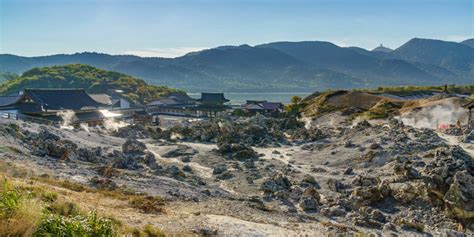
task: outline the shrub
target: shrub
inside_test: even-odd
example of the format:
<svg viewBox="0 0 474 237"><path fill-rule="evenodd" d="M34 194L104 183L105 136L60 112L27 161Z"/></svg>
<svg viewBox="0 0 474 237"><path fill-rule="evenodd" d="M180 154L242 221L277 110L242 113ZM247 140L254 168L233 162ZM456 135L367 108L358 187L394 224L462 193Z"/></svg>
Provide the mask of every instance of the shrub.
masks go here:
<svg viewBox="0 0 474 237"><path fill-rule="evenodd" d="M65 216L70 216L79 215L80 213L78 206L74 203L65 201L56 201L47 207L47 211L53 214L55 214Z"/></svg>
<svg viewBox="0 0 474 237"><path fill-rule="evenodd" d="M41 194L41 200L45 202L49 202L51 203L56 201L58 197L58 194L54 192L53 192L46 191Z"/></svg>
<svg viewBox="0 0 474 237"><path fill-rule="evenodd" d="M17 190L12 189L11 185L7 180L3 181L3 188L0 194L0 218L7 218L11 216L15 212L18 207L20 203L22 198L20 194Z"/></svg>
<svg viewBox="0 0 474 237"><path fill-rule="evenodd" d="M144 228L143 232L145 237L164 237L166 236L162 230L155 228L154 227L150 225L146 225Z"/></svg>
<svg viewBox="0 0 474 237"><path fill-rule="evenodd" d="M145 213L162 213L164 210L162 206L164 205L164 201L160 198L151 196L136 196L138 197L134 197L130 198L129 203L132 207L136 208L143 211Z"/></svg>
<svg viewBox="0 0 474 237"><path fill-rule="evenodd" d="M138 229L136 228L131 231L131 235L134 237L166 237L166 234L160 229L156 228L151 225L147 225L145 226L144 226L143 230Z"/></svg>
<svg viewBox="0 0 474 237"><path fill-rule="evenodd" d="M33 199L29 192L21 192L20 188L13 187L7 180L4 180L1 192L0 193L0 236L26 236L31 235L38 221L41 217L41 206L39 200Z"/></svg>
<svg viewBox="0 0 474 237"><path fill-rule="evenodd" d="M39 225L36 232L35 231L34 236L96 236L100 237L105 236L116 236L117 234L115 230L113 222L109 219L101 217L100 218L94 210L87 215L84 216L80 215L73 217L67 217L56 215L52 215L44 219Z"/></svg>

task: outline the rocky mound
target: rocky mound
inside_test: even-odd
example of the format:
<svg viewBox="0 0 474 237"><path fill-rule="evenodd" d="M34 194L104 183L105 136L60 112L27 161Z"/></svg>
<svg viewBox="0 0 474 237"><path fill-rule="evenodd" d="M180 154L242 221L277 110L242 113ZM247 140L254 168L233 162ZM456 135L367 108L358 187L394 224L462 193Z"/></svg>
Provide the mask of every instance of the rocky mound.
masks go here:
<svg viewBox="0 0 474 237"><path fill-rule="evenodd" d="M304 123L298 121L294 118L278 118L266 117L259 114L255 116L247 118L225 118L206 120L200 121L192 124L188 127L177 126L170 129L171 134L175 134L179 139L183 140L199 142L230 143L236 143L248 146L257 146L261 147L270 146L278 146L281 144L287 144L292 141L309 142L324 138L326 134L315 127L309 130L304 127Z"/></svg>

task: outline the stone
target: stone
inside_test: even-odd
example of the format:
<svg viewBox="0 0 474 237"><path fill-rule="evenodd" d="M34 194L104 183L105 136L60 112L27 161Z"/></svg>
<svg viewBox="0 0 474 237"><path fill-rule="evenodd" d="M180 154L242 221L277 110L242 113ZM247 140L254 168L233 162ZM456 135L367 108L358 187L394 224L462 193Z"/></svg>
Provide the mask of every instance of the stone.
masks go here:
<svg viewBox="0 0 474 237"><path fill-rule="evenodd" d="M386 232L392 231L396 231L396 226L389 222L388 222L384 224L382 230Z"/></svg>
<svg viewBox="0 0 474 237"><path fill-rule="evenodd" d="M261 188L264 192L264 193L269 194L274 193L278 191L285 190L289 190L292 185L292 184L288 178L278 171L277 173L263 182Z"/></svg>
<svg viewBox="0 0 474 237"><path fill-rule="evenodd" d="M166 167L165 172L167 173L172 177L176 179L181 180L185 178L186 177L185 173L180 170L177 166L173 165Z"/></svg>
<svg viewBox="0 0 474 237"><path fill-rule="evenodd" d="M133 124L135 125L131 125L124 127L119 128L117 131L113 132L112 133L113 136L124 138L139 139L143 139L148 137L151 135L150 132L143 125L139 124Z"/></svg>
<svg viewBox="0 0 474 237"><path fill-rule="evenodd" d="M418 179L422 177L421 176L420 173L407 162L401 164L399 163L395 164L394 167L394 171L395 173L403 176L410 180Z"/></svg>
<svg viewBox="0 0 474 237"><path fill-rule="evenodd" d="M448 207L447 210L451 215L463 220L474 218L474 177L466 171L458 171L454 176L453 182L450 186L449 190L444 194L444 200Z"/></svg>
<svg viewBox="0 0 474 237"><path fill-rule="evenodd" d="M143 161L149 168L153 170L160 169L161 167L157 164L156 159L154 154L148 151L145 154Z"/></svg>
<svg viewBox="0 0 474 237"><path fill-rule="evenodd" d="M331 178L329 180L328 178L327 185L328 183L328 188L332 191L337 192L341 192L344 188L344 186L341 181Z"/></svg>
<svg viewBox="0 0 474 237"><path fill-rule="evenodd" d="M113 158L112 165L113 168L135 170L141 168L140 164L139 166L139 161L141 158L140 156L128 155L116 150L115 150L111 153Z"/></svg>
<svg viewBox="0 0 474 237"><path fill-rule="evenodd" d="M303 178L302 182L305 182L311 184L318 184L318 183L314 177L308 174L305 174Z"/></svg>
<svg viewBox="0 0 474 237"><path fill-rule="evenodd" d="M381 148L380 144L376 143L373 143L368 147L373 150L380 149Z"/></svg>
<svg viewBox="0 0 474 237"><path fill-rule="evenodd" d="M213 175L217 175L221 174L226 171L227 171L227 166L223 164L219 165L215 167L214 167L213 171Z"/></svg>
<svg viewBox="0 0 474 237"><path fill-rule="evenodd" d="M309 196L303 196L299 204L302 210L307 211L316 211L318 208L318 202L315 197Z"/></svg>
<svg viewBox="0 0 474 237"><path fill-rule="evenodd" d="M128 154L143 154L146 149L146 145L143 143L135 139L127 139L125 143L122 145L122 149L123 153Z"/></svg>
<svg viewBox="0 0 474 237"><path fill-rule="evenodd" d="M235 160L244 161L248 159L258 159L259 155L253 149L242 144L228 143L222 143L218 144L218 152L230 158Z"/></svg>
<svg viewBox="0 0 474 237"><path fill-rule="evenodd" d="M234 175L228 171L226 171L222 172L223 173L217 175L216 178L220 180L225 180L230 179L234 177Z"/></svg>
<svg viewBox="0 0 474 237"><path fill-rule="evenodd" d="M370 228L375 228L380 229L386 222L386 218L384 214L377 210L370 207L364 207L359 207L358 211L351 216L352 221L355 225Z"/></svg>
<svg viewBox="0 0 474 237"><path fill-rule="evenodd" d="M414 199L422 195L419 193L417 188L407 183L391 183L390 186L391 192L394 199L401 203L406 204L413 202Z"/></svg>
<svg viewBox="0 0 474 237"><path fill-rule="evenodd" d="M214 236L218 234L218 231L209 227L194 227L192 230L193 233L204 236Z"/></svg>
<svg viewBox="0 0 474 237"><path fill-rule="evenodd" d="M163 154L162 153L162 157L171 158L185 156L190 157L188 156L192 156L198 153L198 151L194 149L189 146L185 145L178 145L178 147Z"/></svg>
<svg viewBox="0 0 474 237"><path fill-rule="evenodd" d="M190 174L193 170L192 169L189 165L185 165L184 167L183 165L183 171L185 172L189 172Z"/></svg>
<svg viewBox="0 0 474 237"><path fill-rule="evenodd" d="M351 167L349 167L345 169L343 173L345 175L350 175L355 174L353 172L353 168Z"/></svg>
<svg viewBox="0 0 474 237"><path fill-rule="evenodd" d="M334 206L332 206L328 208L324 208L320 211L322 215L329 217L337 217L346 215L346 211L345 210L342 206L338 205Z"/></svg>
<svg viewBox="0 0 474 237"><path fill-rule="evenodd" d="M317 190L313 187L309 187L311 188L307 188L303 191L302 195L305 196L310 196L314 198L319 202L320 200L320 195Z"/></svg>
<svg viewBox="0 0 474 237"><path fill-rule="evenodd" d="M77 149L77 145L71 141L67 140L47 140L45 143L46 147L46 151L47 155L58 159L66 160L75 155L76 149Z"/></svg>
<svg viewBox="0 0 474 237"><path fill-rule="evenodd" d="M95 152L92 150L85 148L80 148L78 149L77 150L77 158L82 161L85 161L93 163L98 163L98 159Z"/></svg>
<svg viewBox="0 0 474 237"><path fill-rule="evenodd" d="M380 183L380 179L377 177L368 176L364 175L358 175L353 179L352 184L356 186L376 186Z"/></svg>

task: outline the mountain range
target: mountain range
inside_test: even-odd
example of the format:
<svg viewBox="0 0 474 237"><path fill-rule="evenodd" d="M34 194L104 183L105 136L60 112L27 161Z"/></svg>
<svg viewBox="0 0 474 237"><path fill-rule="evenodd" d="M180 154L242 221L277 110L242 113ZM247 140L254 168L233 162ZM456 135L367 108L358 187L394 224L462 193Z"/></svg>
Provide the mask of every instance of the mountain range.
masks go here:
<svg viewBox="0 0 474 237"><path fill-rule="evenodd" d="M252 46L247 45L233 46L224 46L191 53L175 58L148 58L126 55L111 55L99 53L89 53L63 54L35 57L25 57L7 54L0 54L0 73L14 73L19 74L36 67L71 64L79 63L128 74L142 79L151 84L164 85L181 89L191 92L206 91L247 92L309 92L317 90L354 88L403 85L430 85L474 83L474 38L459 43L438 40L413 38L395 50L379 47L371 51L357 47L341 47L329 42L316 41L294 42L277 42Z"/></svg>

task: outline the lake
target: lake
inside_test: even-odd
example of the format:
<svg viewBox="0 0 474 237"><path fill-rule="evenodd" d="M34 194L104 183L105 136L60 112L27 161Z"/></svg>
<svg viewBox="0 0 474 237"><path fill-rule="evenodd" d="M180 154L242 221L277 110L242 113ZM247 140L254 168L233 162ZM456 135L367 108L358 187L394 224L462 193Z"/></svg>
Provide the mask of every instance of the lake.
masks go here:
<svg viewBox="0 0 474 237"><path fill-rule="evenodd" d="M228 92L230 93L224 93L224 96L228 99L229 99L231 104L242 104L246 102L246 100L266 100L270 102L281 102L285 104L286 104L290 103L292 95L293 96L299 96L303 98L311 93L303 93L299 92L291 93L239 93L232 93ZM200 98L201 94L202 93L189 93L187 94L193 98Z"/></svg>

